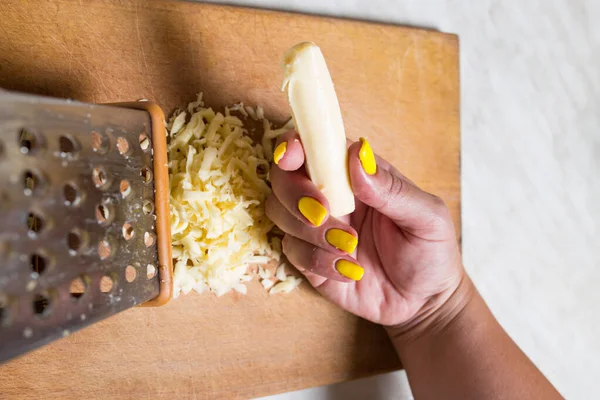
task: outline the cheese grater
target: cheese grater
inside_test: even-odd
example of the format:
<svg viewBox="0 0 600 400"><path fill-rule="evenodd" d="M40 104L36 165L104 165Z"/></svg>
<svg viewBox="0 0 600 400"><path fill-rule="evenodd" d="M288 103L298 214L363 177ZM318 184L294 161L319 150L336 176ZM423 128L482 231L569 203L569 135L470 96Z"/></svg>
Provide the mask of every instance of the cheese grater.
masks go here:
<svg viewBox="0 0 600 400"><path fill-rule="evenodd" d="M141 102L106 105L87 104L75 101L0 91L0 362L65 336L81 328L136 305L158 306L168 302L172 292L172 269L168 195L168 174L164 114L158 106L149 102Z"/></svg>

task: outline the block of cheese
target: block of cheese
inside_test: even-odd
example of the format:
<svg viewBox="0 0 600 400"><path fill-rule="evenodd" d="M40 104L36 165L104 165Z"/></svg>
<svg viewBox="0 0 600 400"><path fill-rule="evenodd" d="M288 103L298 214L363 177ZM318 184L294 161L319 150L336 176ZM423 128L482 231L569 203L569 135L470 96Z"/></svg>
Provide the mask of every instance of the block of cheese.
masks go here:
<svg viewBox="0 0 600 400"><path fill-rule="evenodd" d="M346 139L340 108L332 80L322 53L316 44L309 42L303 42L294 46L285 53L282 65L284 74L282 90L286 92L296 127L302 141L306 158L306 168L311 179L327 198L330 206L330 214L336 218L353 212L355 208L354 197L350 184L347 165L348 161Z"/></svg>

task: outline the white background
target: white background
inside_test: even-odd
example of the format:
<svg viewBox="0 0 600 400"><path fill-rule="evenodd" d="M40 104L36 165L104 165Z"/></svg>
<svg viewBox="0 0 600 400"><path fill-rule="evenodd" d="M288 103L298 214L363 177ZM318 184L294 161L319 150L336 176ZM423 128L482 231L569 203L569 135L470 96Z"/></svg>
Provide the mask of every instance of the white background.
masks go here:
<svg viewBox="0 0 600 400"><path fill-rule="evenodd" d="M600 0L362 0L334 1L320 0L235 0L228 3L428 27L460 35L462 127L463 246L465 266L500 322L521 347L568 399L597 398L600 373L600 137ZM398 372L353 382L273 396L268 399L411 399L404 372Z"/></svg>

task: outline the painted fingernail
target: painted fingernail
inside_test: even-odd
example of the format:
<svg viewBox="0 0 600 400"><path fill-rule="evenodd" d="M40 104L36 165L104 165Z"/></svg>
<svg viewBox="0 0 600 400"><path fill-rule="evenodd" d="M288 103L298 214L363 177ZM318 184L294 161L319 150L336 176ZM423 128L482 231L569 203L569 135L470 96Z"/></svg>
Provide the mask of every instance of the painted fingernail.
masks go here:
<svg viewBox="0 0 600 400"><path fill-rule="evenodd" d="M302 197L298 203L298 208L302 215L315 226L320 226L323 222L327 215L327 211L325 207L319 202L315 199L310 197Z"/></svg>
<svg viewBox="0 0 600 400"><path fill-rule="evenodd" d="M375 157L371 147L369 143L366 138L360 138L361 143L361 147L359 153L359 158L362 166L364 170L368 175L372 175L376 173L377 167Z"/></svg>
<svg viewBox="0 0 600 400"><path fill-rule="evenodd" d="M358 243L358 239L353 235L343 230L334 228L327 231L325 236L328 243L336 248L345 252L349 254L353 253Z"/></svg>
<svg viewBox="0 0 600 400"><path fill-rule="evenodd" d="M274 151L273 157L275 164L278 164L285 154L287 149L287 142L285 141L278 145Z"/></svg>
<svg viewBox="0 0 600 400"><path fill-rule="evenodd" d="M364 269L360 266L356 264L346 260L338 260L335 266L338 272L343 276L349 279L356 281L360 281L364 274Z"/></svg>

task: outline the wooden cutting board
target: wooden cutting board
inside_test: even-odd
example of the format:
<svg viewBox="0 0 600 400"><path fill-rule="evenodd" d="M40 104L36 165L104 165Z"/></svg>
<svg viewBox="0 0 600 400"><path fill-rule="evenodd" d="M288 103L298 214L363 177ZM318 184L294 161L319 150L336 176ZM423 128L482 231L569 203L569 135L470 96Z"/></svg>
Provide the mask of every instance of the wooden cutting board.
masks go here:
<svg viewBox="0 0 600 400"><path fill-rule="evenodd" d="M168 113L194 99L196 92L203 91L208 104L216 108L239 101L262 105L270 119L281 122L290 114L280 88L280 59L285 49L300 41L311 40L321 45L336 86L348 135L354 140L362 134L369 137L375 150L424 188L443 197L451 209L460 238L460 158L458 40L456 36L402 27L202 4L142 0L66 1L3 0L0 5L0 87L92 102L114 102L147 98L157 101ZM211 295L190 294L157 309L132 309L0 367L0 398L68 398L171 398L247 398L352 379L399 368L399 362L382 328L338 310L305 284L287 296L270 296L254 281L247 296L231 294L218 299Z"/></svg>

